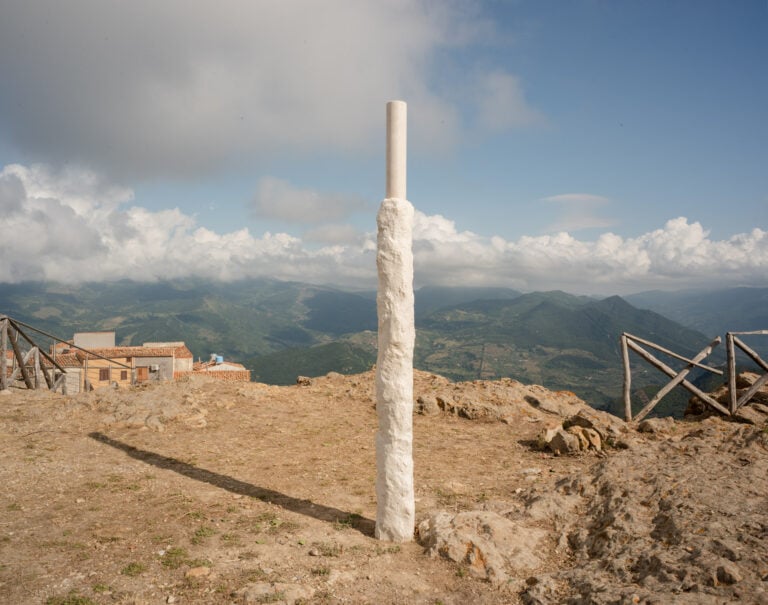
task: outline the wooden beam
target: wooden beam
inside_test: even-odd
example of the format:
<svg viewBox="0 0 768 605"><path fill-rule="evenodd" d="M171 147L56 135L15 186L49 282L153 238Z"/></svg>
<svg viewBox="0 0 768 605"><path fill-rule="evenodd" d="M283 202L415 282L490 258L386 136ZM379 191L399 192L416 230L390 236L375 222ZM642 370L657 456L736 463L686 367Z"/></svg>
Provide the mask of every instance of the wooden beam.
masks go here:
<svg viewBox="0 0 768 605"><path fill-rule="evenodd" d="M735 411L750 401L755 394L768 380L768 374L763 374L737 401L735 407Z"/></svg>
<svg viewBox="0 0 768 605"><path fill-rule="evenodd" d="M7 359L8 319L4 316L0 321L0 355L3 355L0 358L0 390L8 389L7 370Z"/></svg>
<svg viewBox="0 0 768 605"><path fill-rule="evenodd" d="M733 339L735 344L740 348L758 365L766 371L768 371L768 364L752 349L747 345L740 339L734 335Z"/></svg>
<svg viewBox="0 0 768 605"><path fill-rule="evenodd" d="M737 408L736 365L734 339L734 334L729 331L726 335L727 354L728 374L729 396L729 406L731 414L735 412Z"/></svg>
<svg viewBox="0 0 768 605"><path fill-rule="evenodd" d="M55 379L51 388L55 392L61 385L62 389L62 394L66 395L66 372L58 375Z"/></svg>
<svg viewBox="0 0 768 605"><path fill-rule="evenodd" d="M629 339L643 344L679 360L687 362L692 364L692 360L671 351L654 343L627 333L624 333ZM693 363L697 367L719 375L723 375L722 371L703 364ZM718 343L721 342L720 336L715 339Z"/></svg>
<svg viewBox="0 0 768 605"><path fill-rule="evenodd" d="M84 376L83 381L83 390L87 393L90 389L90 382L88 378L88 357L87 354L84 361L83 372Z"/></svg>
<svg viewBox="0 0 768 605"><path fill-rule="evenodd" d="M105 360L127 369L130 369L130 366L123 364L79 346L72 343L68 343L68 347L75 348L95 357ZM20 321L16 320L12 320L18 330L17 324L21 325L40 334L54 339L59 342L69 342L55 336ZM29 338L25 334L25 338Z"/></svg>
<svg viewBox="0 0 768 605"><path fill-rule="evenodd" d="M37 346L27 334L23 332L17 324L20 323L14 320L10 320L14 328L33 346ZM38 347L38 349L43 356L56 367L60 370L64 372L64 368L59 364L49 355L44 351Z"/></svg>
<svg viewBox="0 0 768 605"><path fill-rule="evenodd" d="M732 334L737 335L768 335L768 330L758 330L756 331L736 332L732 332Z"/></svg>
<svg viewBox="0 0 768 605"><path fill-rule="evenodd" d="M624 371L623 394L624 403L625 421L630 423L632 419L631 398L631 371L628 346L627 345L627 336L623 333L620 338Z"/></svg>
<svg viewBox="0 0 768 605"><path fill-rule="evenodd" d="M34 381L35 389L40 389L42 386L42 382L40 377L42 370L40 361L40 357L39 348L36 346L30 349L34 351L34 361L35 377Z"/></svg>
<svg viewBox="0 0 768 605"><path fill-rule="evenodd" d="M53 390L53 379L52 377L55 371L55 367L50 369L50 375L48 369L43 366L42 369L42 373L46 383L49 390ZM40 349L40 353L44 355L42 351Z"/></svg>
<svg viewBox="0 0 768 605"><path fill-rule="evenodd" d="M15 329L10 333L10 340L14 351L14 355L19 365L17 369L11 374L10 381L14 381L20 369L21 374L28 389L32 389L34 388L31 380L25 366L27 359L23 357L17 343L18 333ZM28 356L31 351L27 353L27 358Z"/></svg>

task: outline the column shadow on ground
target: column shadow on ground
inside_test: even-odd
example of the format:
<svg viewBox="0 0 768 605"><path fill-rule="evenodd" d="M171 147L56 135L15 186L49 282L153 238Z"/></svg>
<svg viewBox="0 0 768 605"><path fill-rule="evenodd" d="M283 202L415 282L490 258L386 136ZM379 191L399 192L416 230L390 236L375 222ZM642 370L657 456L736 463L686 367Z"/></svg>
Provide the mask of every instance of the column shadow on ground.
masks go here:
<svg viewBox="0 0 768 605"><path fill-rule="evenodd" d="M225 475L204 469L161 454L140 449L112 438L99 432L90 432L89 437L101 443L123 451L131 457L158 468L169 470L197 481L207 483L233 493L266 501L292 512L298 513L321 521L345 523L368 537L374 537L375 521L361 516L335 508L312 502L306 499L299 499L271 489L256 486Z"/></svg>

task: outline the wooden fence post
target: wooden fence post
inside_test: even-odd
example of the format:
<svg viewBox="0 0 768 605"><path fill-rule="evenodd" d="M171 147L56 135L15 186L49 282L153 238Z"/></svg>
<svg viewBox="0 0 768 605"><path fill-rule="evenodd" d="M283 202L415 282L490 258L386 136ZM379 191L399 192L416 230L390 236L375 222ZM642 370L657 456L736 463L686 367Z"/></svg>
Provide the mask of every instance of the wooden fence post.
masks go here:
<svg viewBox="0 0 768 605"><path fill-rule="evenodd" d="M624 402L625 421L629 423L632 419L631 398L631 371L630 366L629 351L627 343L627 336L624 332L621 336L621 346L624 370L623 394Z"/></svg>
<svg viewBox="0 0 768 605"><path fill-rule="evenodd" d="M40 375L42 371L40 360L40 353L38 347L33 347L31 351L34 351L33 355L35 376L34 384L36 390L41 388L42 384L41 380Z"/></svg>
<svg viewBox="0 0 768 605"><path fill-rule="evenodd" d="M0 358L0 390L8 389L7 370L7 341L8 319L4 317L0 321L0 355L3 355Z"/></svg>
<svg viewBox="0 0 768 605"><path fill-rule="evenodd" d="M10 340L14 353L16 359L19 366L12 375L12 380L16 375L19 370L28 389L33 389L34 387L27 370L25 366L28 358L26 358L22 355L17 342L19 333L17 329L11 329L9 326L10 334Z"/></svg>
<svg viewBox="0 0 768 605"><path fill-rule="evenodd" d="M731 414L735 413L737 406L736 364L735 353L734 336L732 332L728 332L726 335L727 357L729 394L729 409Z"/></svg>
<svg viewBox="0 0 768 605"><path fill-rule="evenodd" d="M751 348L735 334L757 335L755 334L768 335L768 331L763 330L762 331L735 333L733 335L733 344L743 350L763 371L768 372L768 364ZM737 409L749 401L755 394L768 380L768 373L764 374L753 384L747 390L741 397L737 397L737 393L735 383L735 370L734 372L734 385L732 398L735 398L734 407Z"/></svg>

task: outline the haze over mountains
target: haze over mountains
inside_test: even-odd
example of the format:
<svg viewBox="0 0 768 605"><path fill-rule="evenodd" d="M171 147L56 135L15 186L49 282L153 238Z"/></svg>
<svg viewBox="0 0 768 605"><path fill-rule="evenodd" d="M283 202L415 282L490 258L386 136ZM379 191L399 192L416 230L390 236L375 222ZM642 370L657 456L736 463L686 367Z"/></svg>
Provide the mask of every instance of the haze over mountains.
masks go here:
<svg viewBox="0 0 768 605"><path fill-rule="evenodd" d="M621 391L622 377L619 337L622 332L636 334L687 356L696 352L727 330L751 330L768 328L768 288L743 288L717 291L647 292L629 296L598 299L557 291L525 293L503 288L449 288L425 287L416 292L417 340L415 366L458 380L491 379L505 376L555 389L571 390L596 407L612 407ZM203 358L214 352L247 364L255 380L290 385L299 374L318 375L333 371L349 373L367 370L376 360L376 313L374 292L357 293L302 283L262 279L225 282L191 279L152 283L125 281L76 285L29 283L0 285L0 311L65 339L76 331L115 329L118 343L128 345L147 341L184 340L196 356ZM635 364L633 383L639 387L664 380L644 364Z"/></svg>

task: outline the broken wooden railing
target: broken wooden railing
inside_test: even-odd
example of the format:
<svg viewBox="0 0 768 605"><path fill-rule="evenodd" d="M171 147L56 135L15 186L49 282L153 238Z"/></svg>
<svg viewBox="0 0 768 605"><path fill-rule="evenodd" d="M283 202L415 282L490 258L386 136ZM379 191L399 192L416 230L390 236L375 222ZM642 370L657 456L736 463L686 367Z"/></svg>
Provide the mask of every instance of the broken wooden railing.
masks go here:
<svg viewBox="0 0 768 605"><path fill-rule="evenodd" d="M621 336L621 343L624 368L624 394L625 420L638 422L651 412L661 399L675 387L680 385L722 413L729 414L727 409L686 379L687 375L696 367L720 375L724 375L722 371L701 363L721 341L720 337L715 338L708 346L703 349L691 360L649 341L624 332ZM633 417L631 406L631 374L629 356L631 350L672 379L657 392L650 402L646 405ZM653 349L673 358L686 362L686 366L681 371L676 371L645 349L641 345Z"/></svg>
<svg viewBox="0 0 768 605"><path fill-rule="evenodd" d="M686 379L688 375L695 367L722 376L723 371L701 363L723 340L718 336L691 360L649 341L627 333L621 334L621 343L624 371L624 385L623 392L626 422L638 422L648 415L664 396L677 386L682 386L705 403L722 414L729 416L735 414L741 406L747 403L768 380L768 364L751 348L741 340L738 336L768 335L768 329L748 332L728 332L726 336L729 404L727 408ZM633 417L631 403L631 372L629 354L630 350L671 378L641 410ZM765 372L739 397L736 381L736 350L737 346ZM653 349L673 358L687 363L683 369L676 371L640 345Z"/></svg>
<svg viewBox="0 0 768 605"><path fill-rule="evenodd" d="M20 374L27 388L32 389L42 389L42 383L41 376L45 381L47 388L54 391L64 384L66 372L62 366L36 344L21 327L26 325L7 316L0 316L0 390L6 389L17 380ZM8 346L9 342L13 353L12 360L13 369L8 373ZM19 341L20 337L31 347L23 354ZM49 362L50 369L41 361L41 357Z"/></svg>

